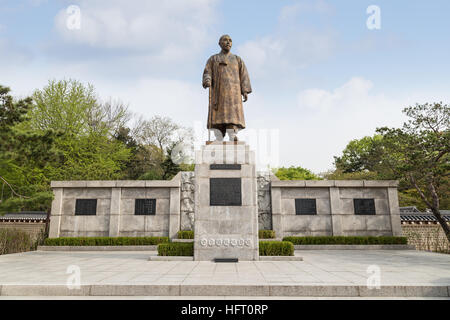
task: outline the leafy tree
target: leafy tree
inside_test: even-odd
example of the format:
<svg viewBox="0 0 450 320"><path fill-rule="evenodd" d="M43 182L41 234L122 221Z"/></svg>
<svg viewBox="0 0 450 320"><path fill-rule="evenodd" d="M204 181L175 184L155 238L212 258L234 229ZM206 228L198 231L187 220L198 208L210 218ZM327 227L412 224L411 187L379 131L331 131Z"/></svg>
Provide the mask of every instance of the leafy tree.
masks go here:
<svg viewBox="0 0 450 320"><path fill-rule="evenodd" d="M162 177L164 180L168 180L173 178L177 173L181 171L181 169L180 165L174 162L173 161L172 156L172 152L176 146L176 144L173 144L172 146L168 148L166 157L161 166L164 172Z"/></svg>
<svg viewBox="0 0 450 320"><path fill-rule="evenodd" d="M29 119L20 126L40 133L50 129L59 130L62 134L55 139L55 146L63 156L58 163L50 164L47 176L53 180L69 180L118 179L123 176L122 170L126 165L131 153L129 148L121 141L112 137L128 117L126 107L121 104L114 106L112 102L104 104L99 103L92 85L85 85L75 80L64 80L58 81L52 80L41 90L36 90L34 94L34 103L28 113Z"/></svg>
<svg viewBox="0 0 450 320"><path fill-rule="evenodd" d="M383 142L383 136L380 134L376 134L372 137L368 136L350 141L343 151L342 156L338 157L334 157L336 169L336 174L339 176L346 177L343 179L373 179L377 180L382 179L396 179L394 172L386 160L385 155L386 151Z"/></svg>
<svg viewBox="0 0 450 320"><path fill-rule="evenodd" d="M25 121L25 116L32 104L32 98L26 98L15 102L8 87L0 86L0 141L3 141L0 145L0 212L27 210L47 210L53 197L49 187L49 181L46 177L47 163L58 158L58 153L53 149L54 140L57 135L50 129L39 133L28 130L20 130L15 127Z"/></svg>
<svg viewBox="0 0 450 320"><path fill-rule="evenodd" d="M323 179L313 173L309 170L301 167L296 167L292 166L288 168L286 168L282 167L274 170L274 174L281 180L321 180Z"/></svg>
<svg viewBox="0 0 450 320"><path fill-rule="evenodd" d="M450 242L450 228L440 213L441 204L443 199L448 198L450 187L449 183L450 167L450 110L449 106L441 102L437 103L418 105L406 108L402 111L410 118L400 129L386 127L377 129L378 134L383 135L384 159L396 174L404 178L405 182L409 183L410 187L415 189L424 203L431 210L443 229Z"/></svg>
<svg viewBox="0 0 450 320"><path fill-rule="evenodd" d="M399 180L399 202L401 206L415 206L423 210L425 205L420 205L422 201L416 191L412 189L409 183L391 167L391 162L386 160L394 154L389 155L383 143L384 136L380 134L376 134L372 137L368 136L350 141L342 153L341 157L334 157L336 170L324 174L325 178L331 180Z"/></svg>
<svg viewBox="0 0 450 320"><path fill-rule="evenodd" d="M367 171L369 170L350 172L344 172L340 169L336 169L336 170L323 173L323 177L328 180L375 180L379 179L379 173L374 171Z"/></svg>
<svg viewBox="0 0 450 320"><path fill-rule="evenodd" d="M341 157L335 157L335 167L344 173L360 172L365 170L370 171L376 171L375 168L380 161L380 142L383 136L377 135L373 137L366 136L361 139L357 139L350 141L344 150Z"/></svg>

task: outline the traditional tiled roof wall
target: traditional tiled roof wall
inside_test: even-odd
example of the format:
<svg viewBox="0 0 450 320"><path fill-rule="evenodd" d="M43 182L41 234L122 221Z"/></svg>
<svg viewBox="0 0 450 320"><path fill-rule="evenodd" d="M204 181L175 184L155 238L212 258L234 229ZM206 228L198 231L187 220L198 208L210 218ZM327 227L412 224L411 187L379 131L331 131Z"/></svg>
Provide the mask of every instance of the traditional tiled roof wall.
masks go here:
<svg viewBox="0 0 450 320"><path fill-rule="evenodd" d="M422 212L415 207L400 207L400 218L402 224L412 224L416 223L421 224L425 223L432 224L437 224L438 222L436 218L432 213L426 212ZM448 210L441 210L441 214L446 222L450 223L450 215Z"/></svg>
<svg viewBox="0 0 450 320"><path fill-rule="evenodd" d="M25 212L11 213L7 213L4 215L0 215L0 222L20 221L31 222L41 222L46 220L47 216L46 212L23 211Z"/></svg>
<svg viewBox="0 0 450 320"><path fill-rule="evenodd" d="M428 214L426 215L400 215L402 224L403 223L407 223L422 222L430 222L437 223L437 220L435 216L433 215ZM448 215L443 215L443 217L445 221L450 223L450 216Z"/></svg>

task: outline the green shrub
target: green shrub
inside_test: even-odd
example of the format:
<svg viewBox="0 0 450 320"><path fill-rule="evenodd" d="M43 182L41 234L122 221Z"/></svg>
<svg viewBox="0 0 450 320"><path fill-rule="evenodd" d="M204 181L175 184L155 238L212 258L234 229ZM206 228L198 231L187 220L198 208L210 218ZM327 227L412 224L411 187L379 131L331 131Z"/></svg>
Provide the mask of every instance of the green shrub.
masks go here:
<svg viewBox="0 0 450 320"><path fill-rule="evenodd" d="M67 238L49 238L44 241L45 245L50 246L123 246L130 245L128 246L137 245L156 245L162 243L169 242L168 237L69 237Z"/></svg>
<svg viewBox="0 0 450 320"><path fill-rule="evenodd" d="M274 239L275 237L275 232L272 230L259 230L259 239Z"/></svg>
<svg viewBox="0 0 450 320"><path fill-rule="evenodd" d="M158 255L161 256L193 256L193 246L193 242L173 242L169 243L163 243L158 245Z"/></svg>
<svg viewBox="0 0 450 320"><path fill-rule="evenodd" d="M178 231L178 239L194 239L194 231Z"/></svg>
<svg viewBox="0 0 450 320"><path fill-rule="evenodd" d="M287 241L260 241L259 244L259 252L260 256L293 256L294 254L294 247L292 243Z"/></svg>
<svg viewBox="0 0 450 320"><path fill-rule="evenodd" d="M377 237L373 236L305 236L303 237L284 237L282 241L287 241L291 242L295 245L330 245L334 244L339 245L361 245L392 244L407 244L407 237L381 236Z"/></svg>
<svg viewBox="0 0 450 320"><path fill-rule="evenodd" d="M22 252L33 250L35 249L35 243L28 233L24 231L17 229L0 229L0 255L5 254L17 253Z"/></svg>

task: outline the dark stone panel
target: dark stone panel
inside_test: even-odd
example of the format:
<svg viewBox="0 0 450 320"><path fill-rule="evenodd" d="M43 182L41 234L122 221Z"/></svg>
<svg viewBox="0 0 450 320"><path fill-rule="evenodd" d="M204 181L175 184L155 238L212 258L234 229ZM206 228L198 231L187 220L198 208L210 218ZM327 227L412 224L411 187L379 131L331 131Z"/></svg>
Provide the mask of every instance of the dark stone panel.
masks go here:
<svg viewBox="0 0 450 320"><path fill-rule="evenodd" d="M135 199L135 215L155 215L156 211L156 199Z"/></svg>
<svg viewBox="0 0 450 320"><path fill-rule="evenodd" d="M96 215L97 207L97 199L76 199L75 211L75 215Z"/></svg>
<svg viewBox="0 0 450 320"><path fill-rule="evenodd" d="M210 206L242 206L241 183L241 178L210 178Z"/></svg>
<svg viewBox="0 0 450 320"><path fill-rule="evenodd" d="M210 170L241 170L241 164L211 164L210 166Z"/></svg>
<svg viewBox="0 0 450 320"><path fill-rule="evenodd" d="M239 261L238 258L215 258L214 261L216 263L237 263Z"/></svg>
<svg viewBox="0 0 450 320"><path fill-rule="evenodd" d="M296 215L315 215L317 214L316 203L316 199L295 199L295 205Z"/></svg>
<svg viewBox="0 0 450 320"><path fill-rule="evenodd" d="M354 211L356 215L374 215L376 214L375 205L374 199L353 199L354 203Z"/></svg>

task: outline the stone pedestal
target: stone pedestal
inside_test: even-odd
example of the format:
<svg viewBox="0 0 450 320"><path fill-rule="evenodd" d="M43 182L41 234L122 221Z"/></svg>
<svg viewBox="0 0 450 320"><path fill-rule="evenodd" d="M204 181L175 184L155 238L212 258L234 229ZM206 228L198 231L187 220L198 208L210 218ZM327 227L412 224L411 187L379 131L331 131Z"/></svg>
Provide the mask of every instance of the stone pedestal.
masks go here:
<svg viewBox="0 0 450 320"><path fill-rule="evenodd" d="M242 261L259 260L258 230L257 183L254 156L254 152L249 150L249 146L242 142L220 142L206 145L196 152L195 181L195 193L194 260L209 261L218 258L236 258Z"/></svg>

